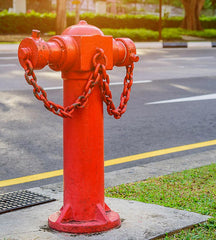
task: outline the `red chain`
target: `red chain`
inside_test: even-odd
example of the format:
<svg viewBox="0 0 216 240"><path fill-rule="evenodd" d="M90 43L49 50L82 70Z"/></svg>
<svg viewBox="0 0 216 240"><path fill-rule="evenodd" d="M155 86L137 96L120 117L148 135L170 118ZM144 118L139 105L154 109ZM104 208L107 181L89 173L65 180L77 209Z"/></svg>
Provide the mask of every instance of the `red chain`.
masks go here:
<svg viewBox="0 0 216 240"><path fill-rule="evenodd" d="M121 95L119 107L116 109L112 99L112 94L109 87L110 80L108 75L106 72L106 57L102 49L97 49L97 52L93 58L94 70L91 74L88 80L82 95L77 98L74 103L67 107L64 107L51 101L47 99L47 93L42 87L37 84L37 79L33 69L32 62L28 59L25 61L26 65L25 72L25 78L28 84L33 86L33 92L35 96L38 100L43 101L44 105L47 109L55 114L64 118L71 118L73 111L77 108L83 108L86 104L91 93L93 89L96 84L100 83L101 92L102 92L103 99L107 106L107 110L109 115L114 115L115 119L119 119L126 110L128 100L129 100L131 88L133 81L133 71L134 65L132 64L126 67L126 75L124 81L124 87L123 91Z"/></svg>
<svg viewBox="0 0 216 240"><path fill-rule="evenodd" d="M133 83L133 72L134 64L133 64L129 66L126 66L126 75L124 79L124 86L123 91L120 98L120 103L117 109L114 104L112 99L112 95L111 91L109 87L110 80L108 74L107 75L105 70L104 70L102 76L103 79L101 89L103 95L103 99L107 106L107 111L109 115L113 115L115 117L113 118L119 119L125 112L127 107L127 103L130 97L131 87ZM102 69L105 69L105 66L101 66L104 68Z"/></svg>

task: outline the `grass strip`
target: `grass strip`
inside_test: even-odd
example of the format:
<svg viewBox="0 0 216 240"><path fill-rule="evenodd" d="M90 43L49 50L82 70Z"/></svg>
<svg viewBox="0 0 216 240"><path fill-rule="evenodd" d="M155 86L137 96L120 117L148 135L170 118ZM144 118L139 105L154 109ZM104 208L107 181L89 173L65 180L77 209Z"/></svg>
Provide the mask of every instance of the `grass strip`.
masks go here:
<svg viewBox="0 0 216 240"><path fill-rule="evenodd" d="M186 240L196 239L205 240L216 239L216 167L216 163L203 167L184 171L160 177L147 179L147 180L134 183L120 185L112 188L106 188L105 193L106 197L111 197L127 199L139 201L147 203L162 205L168 207L195 212L205 215L210 215L213 217L205 223L194 227L193 229L182 231L180 233L165 237L165 239L182 239Z"/></svg>

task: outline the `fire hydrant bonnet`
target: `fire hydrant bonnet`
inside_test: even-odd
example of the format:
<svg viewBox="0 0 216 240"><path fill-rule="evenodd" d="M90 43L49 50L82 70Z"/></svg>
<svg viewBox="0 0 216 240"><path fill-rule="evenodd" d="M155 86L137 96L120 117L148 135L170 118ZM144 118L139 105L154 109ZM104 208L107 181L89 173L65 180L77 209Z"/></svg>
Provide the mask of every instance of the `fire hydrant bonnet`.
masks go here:
<svg viewBox="0 0 216 240"><path fill-rule="evenodd" d="M73 36L80 35L78 36L91 35L99 35L103 36L104 35L102 31L98 28L94 26L87 23L86 21L82 20L79 23L79 24L71 26L65 29L62 33L62 35L68 35Z"/></svg>

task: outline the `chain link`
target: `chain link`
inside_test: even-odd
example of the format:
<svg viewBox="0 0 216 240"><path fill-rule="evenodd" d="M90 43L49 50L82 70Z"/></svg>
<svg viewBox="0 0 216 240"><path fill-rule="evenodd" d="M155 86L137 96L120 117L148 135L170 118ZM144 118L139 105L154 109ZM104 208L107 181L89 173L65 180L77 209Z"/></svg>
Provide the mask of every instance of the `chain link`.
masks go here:
<svg viewBox="0 0 216 240"><path fill-rule="evenodd" d="M106 103L107 107L107 111L109 115L113 115L115 117L113 118L119 119L125 112L127 107L127 103L130 97L131 88L133 81L133 72L134 64L127 66L126 67L126 75L124 79L124 85L122 93L120 99L120 103L118 107L116 108L112 99L112 95L111 91L109 87L110 80L108 75L104 70L102 76L103 81L102 82L101 89L103 97L103 101Z"/></svg>
<svg viewBox="0 0 216 240"><path fill-rule="evenodd" d="M28 59L25 60L25 78L28 84L33 86L33 91L34 95L38 100L43 101L44 105L47 109L55 114L64 118L71 118L73 111L77 108L83 108L86 104L91 93L95 85L99 83L102 94L103 101L107 104L107 111L109 115L113 115L115 119L119 119L126 110L128 101L130 97L131 88L133 81L133 73L134 63L126 67L126 75L124 79L124 86L122 94L121 94L119 107L117 109L115 106L112 99L112 95L111 91L109 87L110 80L108 75L106 72L106 64L107 60L103 50L101 49L96 49L97 52L93 58L94 71L91 74L88 80L82 95L77 98L74 103L69 106L64 107L51 101L47 99L47 93L42 87L37 84L37 79L33 69L32 62Z"/></svg>
<svg viewBox="0 0 216 240"><path fill-rule="evenodd" d="M44 105L47 109L55 114L64 118L71 118L72 116L73 111L77 108L83 108L86 104L91 93L94 87L99 81L101 77L99 73L97 72L91 73L91 74L85 87L84 91L81 96L78 97L73 104L64 108L64 107L51 101L47 99L47 94L45 90L40 86L37 83L37 79L32 66L31 62L28 60L26 60L25 74L25 78L28 84L33 86L33 91L34 95L38 100L43 101Z"/></svg>

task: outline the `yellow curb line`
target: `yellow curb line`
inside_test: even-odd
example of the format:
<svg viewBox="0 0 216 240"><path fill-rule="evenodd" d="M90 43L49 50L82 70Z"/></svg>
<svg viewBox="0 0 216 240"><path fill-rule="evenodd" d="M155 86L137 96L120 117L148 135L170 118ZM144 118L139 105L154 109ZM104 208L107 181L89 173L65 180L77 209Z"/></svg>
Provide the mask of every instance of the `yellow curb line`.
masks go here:
<svg viewBox="0 0 216 240"><path fill-rule="evenodd" d="M208 141L197 143L186 145L170 148L163 149L149 152L133 155L114 159L105 161L104 164L105 167L124 163L153 157L160 156L168 154L173 153L190 150L205 147L216 145L216 140L210 140L212 141ZM31 175L12 179L4 180L0 181L0 187L4 187L9 186L26 183L55 177L62 176L63 174L63 170L61 169L62 170L58 170L47 172Z"/></svg>

